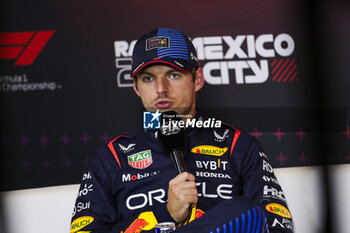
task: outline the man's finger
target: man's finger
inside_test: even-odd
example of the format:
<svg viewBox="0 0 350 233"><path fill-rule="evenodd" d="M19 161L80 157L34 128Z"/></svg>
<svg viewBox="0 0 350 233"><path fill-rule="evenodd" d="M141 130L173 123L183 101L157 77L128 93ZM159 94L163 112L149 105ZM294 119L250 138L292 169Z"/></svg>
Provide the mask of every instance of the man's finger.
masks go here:
<svg viewBox="0 0 350 233"><path fill-rule="evenodd" d="M186 172L185 172L178 174L176 177L169 182L169 185L172 185L180 183L187 181L195 181L195 177L190 173Z"/></svg>

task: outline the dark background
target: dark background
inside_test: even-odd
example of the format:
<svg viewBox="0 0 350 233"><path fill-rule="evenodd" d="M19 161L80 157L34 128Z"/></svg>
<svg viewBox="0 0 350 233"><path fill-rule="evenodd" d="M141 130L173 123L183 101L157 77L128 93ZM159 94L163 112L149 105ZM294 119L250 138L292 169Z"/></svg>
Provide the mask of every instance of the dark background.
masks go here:
<svg viewBox="0 0 350 233"><path fill-rule="evenodd" d="M295 50L290 56L266 58L261 57L242 59L235 57L229 61L267 60L269 65L269 77L266 82L258 84L236 84L234 71L230 71L230 83L226 85L212 85L207 83L199 93L198 102L202 113L220 118L241 129L258 137L273 167L312 166L326 164L350 163L349 107L350 103L348 68L350 64L350 52L349 3L342 1L307 3L300 1L255 0L241 1L218 0L184 1L134 0L126 1L104 0L99 1L79 0L69 2L40 0L35 1L13 0L2 2L0 18L1 24L0 33L53 30L54 33L33 63L26 66L15 66L16 59L0 58L1 77L23 75L32 83L52 82L56 84L56 90L14 91L1 90L1 132L0 136L2 191L9 190L79 183L87 161L92 152L120 134L142 126L142 105L130 87L119 87L117 77L120 70L116 68L115 41L131 42L146 32L158 27L167 27L179 29L192 38L218 36L254 35L271 34L275 37L283 32L294 38ZM295 59L297 75L292 82L277 82L272 79L272 62L276 60ZM200 60L203 67L209 62L222 60ZM0 86L17 83L6 82L2 77ZM251 75L250 71L245 71L245 75ZM246 51L244 42L241 48Z"/></svg>

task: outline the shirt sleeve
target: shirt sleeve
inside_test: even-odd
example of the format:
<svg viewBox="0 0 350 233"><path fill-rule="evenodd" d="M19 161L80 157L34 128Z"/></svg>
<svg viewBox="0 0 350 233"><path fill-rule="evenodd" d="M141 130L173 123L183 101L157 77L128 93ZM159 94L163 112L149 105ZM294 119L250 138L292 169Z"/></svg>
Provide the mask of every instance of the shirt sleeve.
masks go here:
<svg viewBox="0 0 350 233"><path fill-rule="evenodd" d="M154 226L160 221L171 221L172 219L166 209L166 204L159 206L153 206L146 210L144 209L140 212L136 211L126 219L118 212L117 201L114 194L116 187L112 183L105 165L97 155L90 159L87 171L83 176L82 180L73 211L70 233L88 232L97 233L122 233L144 232L154 232Z"/></svg>
<svg viewBox="0 0 350 233"><path fill-rule="evenodd" d="M270 164L268 158L264 152L258 141L254 137L251 141L250 145L247 150L242 159L241 168L242 196L250 199L256 202L264 212L267 218L267 224L270 232L284 232L288 233L293 232L293 226L292 217L288 208L286 198Z"/></svg>

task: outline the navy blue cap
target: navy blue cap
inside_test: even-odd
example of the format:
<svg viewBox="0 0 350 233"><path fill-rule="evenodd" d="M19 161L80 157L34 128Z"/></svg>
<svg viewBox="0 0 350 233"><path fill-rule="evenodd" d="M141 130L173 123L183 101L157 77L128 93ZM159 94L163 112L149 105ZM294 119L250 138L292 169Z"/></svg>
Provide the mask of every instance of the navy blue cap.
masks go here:
<svg viewBox="0 0 350 233"><path fill-rule="evenodd" d="M196 51L192 43L186 35L179 31L174 29L164 28L158 28L149 32L141 37L136 43L133 51L132 60L132 77L134 77L139 71L145 67L150 64L157 63L162 63L170 65L181 71L190 71L194 67L198 68L199 64Z"/></svg>

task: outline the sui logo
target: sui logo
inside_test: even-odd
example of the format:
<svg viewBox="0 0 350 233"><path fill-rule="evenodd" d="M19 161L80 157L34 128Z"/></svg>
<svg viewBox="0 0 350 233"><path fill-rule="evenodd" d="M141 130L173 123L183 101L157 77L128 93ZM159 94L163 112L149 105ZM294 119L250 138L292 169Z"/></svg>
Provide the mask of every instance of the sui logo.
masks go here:
<svg viewBox="0 0 350 233"><path fill-rule="evenodd" d="M160 118L161 114L158 109L156 112L144 112L143 115L143 128L146 129L159 129L161 125L160 122Z"/></svg>

